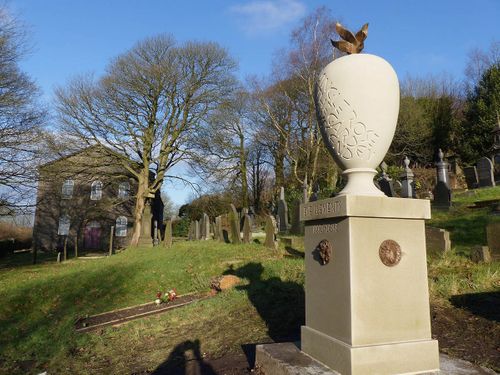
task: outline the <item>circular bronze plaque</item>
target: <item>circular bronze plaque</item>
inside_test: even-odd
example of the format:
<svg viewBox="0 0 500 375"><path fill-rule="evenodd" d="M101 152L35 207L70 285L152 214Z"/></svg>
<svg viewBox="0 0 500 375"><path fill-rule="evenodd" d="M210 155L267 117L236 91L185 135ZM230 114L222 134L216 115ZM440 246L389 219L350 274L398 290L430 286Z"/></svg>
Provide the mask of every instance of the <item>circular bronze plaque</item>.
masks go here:
<svg viewBox="0 0 500 375"><path fill-rule="evenodd" d="M384 265L391 267L396 265L400 262L401 258L401 254L402 254L400 245L396 241L392 240L386 240L382 242L379 248L379 255L381 260Z"/></svg>

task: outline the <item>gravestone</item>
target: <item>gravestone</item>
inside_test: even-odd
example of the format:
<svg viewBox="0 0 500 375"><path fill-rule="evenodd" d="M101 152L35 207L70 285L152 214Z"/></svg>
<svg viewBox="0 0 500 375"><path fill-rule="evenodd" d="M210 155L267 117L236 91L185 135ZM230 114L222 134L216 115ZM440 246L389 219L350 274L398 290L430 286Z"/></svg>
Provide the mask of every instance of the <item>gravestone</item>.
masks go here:
<svg viewBox="0 0 500 375"><path fill-rule="evenodd" d="M477 170L479 183L479 187L490 187L495 186L495 182L493 172L493 165L490 159L486 157L483 157L477 161Z"/></svg>
<svg viewBox="0 0 500 375"><path fill-rule="evenodd" d="M251 228L252 227L251 220L250 216L248 214L244 214L243 219L243 243L250 243L252 239L252 235Z"/></svg>
<svg viewBox="0 0 500 375"><path fill-rule="evenodd" d="M221 229L220 220L220 216L216 216L215 219L213 230L214 236L214 240L219 241L221 240Z"/></svg>
<svg viewBox="0 0 500 375"><path fill-rule="evenodd" d="M316 182L313 186L313 190L311 196L309 200L310 202L317 201L319 196L319 184L317 183Z"/></svg>
<svg viewBox="0 0 500 375"><path fill-rule="evenodd" d="M195 240L195 223L194 221L190 221L188 232L188 240L191 241Z"/></svg>
<svg viewBox="0 0 500 375"><path fill-rule="evenodd" d="M220 240L226 243L230 243L230 234L231 228L230 224L229 215L227 214L222 214L221 216L220 214L221 222L221 236Z"/></svg>
<svg viewBox="0 0 500 375"><path fill-rule="evenodd" d="M393 184L392 180L387 174L387 164L383 161L380 166L382 172L381 176L378 180L378 185L380 186L380 190L388 197L393 197L395 196Z"/></svg>
<svg viewBox="0 0 500 375"><path fill-rule="evenodd" d="M282 233L288 231L288 209L287 204L285 200L285 196L284 187L281 187L280 192L280 198L278 202L278 213L279 229L280 233Z"/></svg>
<svg viewBox="0 0 500 375"><path fill-rule="evenodd" d="M278 248L278 244L276 238L277 228L276 221L273 216L269 215L266 215L265 230L265 243L264 245L268 248L275 250L279 249Z"/></svg>
<svg viewBox="0 0 500 375"><path fill-rule="evenodd" d="M303 192L302 203L307 203L309 200L308 192L307 175L306 178L304 180L302 188Z"/></svg>
<svg viewBox="0 0 500 375"><path fill-rule="evenodd" d="M233 204L230 204L229 221L229 223L231 231L231 241L233 244L237 244L241 243L240 228L238 212Z"/></svg>
<svg viewBox="0 0 500 375"><path fill-rule="evenodd" d="M487 240L488 246L490 250L492 259L495 260L500 260L500 222L494 222L488 224L486 228Z"/></svg>
<svg viewBox="0 0 500 375"><path fill-rule="evenodd" d="M492 260L491 254L488 246L474 246L471 252L471 260L476 263L490 263Z"/></svg>
<svg viewBox="0 0 500 375"><path fill-rule="evenodd" d="M494 173L495 183L496 185L500 185L500 154L496 154L493 159L494 163Z"/></svg>
<svg viewBox="0 0 500 375"><path fill-rule="evenodd" d="M474 189L478 187L479 185L477 170L475 166L469 166L464 168L464 172L466 183L468 189Z"/></svg>
<svg viewBox="0 0 500 375"><path fill-rule="evenodd" d="M154 220L153 238L153 246L157 246L159 243L159 235L158 224L157 220Z"/></svg>
<svg viewBox="0 0 500 375"><path fill-rule="evenodd" d="M292 221L290 231L290 233L294 234L299 235L303 234L304 226L302 222L300 220L300 207L301 201L297 199L297 200L294 201L292 215Z"/></svg>
<svg viewBox="0 0 500 375"><path fill-rule="evenodd" d="M434 195L433 206L437 208L444 209L451 207L451 190L449 186L448 163L443 160L444 155L440 148L438 154L438 161L436 164L437 184L434 190Z"/></svg>
<svg viewBox="0 0 500 375"><path fill-rule="evenodd" d="M173 239L172 236L172 221L171 219L167 219L165 222L165 230L163 242L163 246L168 248L172 246Z"/></svg>
<svg viewBox="0 0 500 375"><path fill-rule="evenodd" d="M209 240L210 238L210 221L209 216L205 213L203 213L201 221L201 239L204 240Z"/></svg>
<svg viewBox="0 0 500 375"><path fill-rule="evenodd" d="M196 220L194 222L194 239L196 240L200 240L201 238L200 225L200 221Z"/></svg>
<svg viewBox="0 0 500 375"><path fill-rule="evenodd" d="M431 255L439 256L451 250L451 246L450 233L443 229L434 227L426 226L425 228L426 244L427 254Z"/></svg>
<svg viewBox="0 0 500 375"><path fill-rule="evenodd" d="M401 197L404 198L413 198L414 196L414 186L413 182L414 174L410 168L409 169L410 160L406 156L403 162L404 164L404 169L400 176L401 182Z"/></svg>

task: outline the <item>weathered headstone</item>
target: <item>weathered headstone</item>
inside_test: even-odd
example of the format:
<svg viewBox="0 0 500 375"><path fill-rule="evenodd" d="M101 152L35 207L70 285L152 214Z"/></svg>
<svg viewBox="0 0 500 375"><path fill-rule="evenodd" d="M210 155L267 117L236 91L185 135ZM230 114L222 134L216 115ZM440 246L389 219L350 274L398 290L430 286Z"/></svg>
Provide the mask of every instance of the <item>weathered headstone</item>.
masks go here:
<svg viewBox="0 0 500 375"><path fill-rule="evenodd" d="M220 216L221 220L221 235L220 239L221 241L226 243L230 243L230 236L229 234L231 230L230 219L229 221L229 216L228 214L224 214Z"/></svg>
<svg viewBox="0 0 500 375"><path fill-rule="evenodd" d="M495 186L495 182L493 172L493 165L490 159L486 157L483 157L477 161L477 170L479 183L479 187L488 187Z"/></svg>
<svg viewBox="0 0 500 375"><path fill-rule="evenodd" d="M251 219L249 215L247 214L246 213L243 217L243 243L250 243L252 239L252 235L251 228L252 227L251 223Z"/></svg>
<svg viewBox="0 0 500 375"><path fill-rule="evenodd" d="M302 188L303 192L302 203L306 203L309 202L308 190L307 177L304 180Z"/></svg>
<svg viewBox="0 0 500 375"><path fill-rule="evenodd" d="M159 243L159 235L158 224L157 220L154 220L153 238L153 246L157 246Z"/></svg>
<svg viewBox="0 0 500 375"><path fill-rule="evenodd" d="M434 190L434 196L433 207L445 209L451 207L451 190L449 186L448 163L443 160L444 155L440 148L438 154L438 161L436 164L437 184Z"/></svg>
<svg viewBox="0 0 500 375"><path fill-rule="evenodd" d="M491 254L488 246L475 246L471 251L471 260L476 263L490 263L492 260Z"/></svg>
<svg viewBox="0 0 500 375"><path fill-rule="evenodd" d="M313 186L313 190L311 196L309 200L310 202L317 201L319 197L319 184L317 183L316 182Z"/></svg>
<svg viewBox="0 0 500 375"><path fill-rule="evenodd" d="M195 232L194 225L195 227L194 221L190 221L188 232L188 240L191 241L195 239Z"/></svg>
<svg viewBox="0 0 500 375"><path fill-rule="evenodd" d="M278 209L279 225L279 229L280 233L288 231L289 228L288 223L288 208L287 204L285 200L285 196L284 187L281 187L280 192L280 198L278 202Z"/></svg>
<svg viewBox="0 0 500 375"><path fill-rule="evenodd" d="M425 228L426 244L427 254L437 255L441 255L451 250L451 246L450 233L444 229L433 227L426 226Z"/></svg>
<svg viewBox="0 0 500 375"><path fill-rule="evenodd" d="M404 169L400 176L402 186L401 189L401 197L404 198L413 198L414 196L414 188L413 181L414 175L413 171L409 168L410 161L407 156L406 158L405 156L404 163Z"/></svg>
<svg viewBox="0 0 500 375"><path fill-rule="evenodd" d="M299 200L295 200L293 205L292 216L292 222L291 224L290 233L299 235L303 234L304 229L304 225L303 224L300 220L300 207L301 201Z"/></svg>
<svg viewBox="0 0 500 375"><path fill-rule="evenodd" d="M380 166L382 171L381 177L378 179L378 183L380 187L380 190L388 197L395 197L394 189L392 180L387 173L387 164L383 161Z"/></svg>
<svg viewBox="0 0 500 375"><path fill-rule="evenodd" d="M209 240L210 238L210 221L209 216L205 213L203 213L201 221L201 239L204 240Z"/></svg>
<svg viewBox="0 0 500 375"><path fill-rule="evenodd" d="M172 221L171 219L167 219L165 222L165 230L163 242L163 246L168 248L172 246L173 239L172 236Z"/></svg>
<svg viewBox="0 0 500 375"><path fill-rule="evenodd" d="M500 185L500 153L495 155L494 156L493 160L494 164L494 173L495 183L496 185Z"/></svg>
<svg viewBox="0 0 500 375"><path fill-rule="evenodd" d="M276 222L273 216L270 215L266 215L265 230L266 235L265 239L265 243L264 245L268 248L275 250L279 249L278 248L278 244L276 240L276 236L277 230Z"/></svg>
<svg viewBox="0 0 500 375"><path fill-rule="evenodd" d="M477 171L475 166L468 166L463 169L465 177L466 183L468 189L474 189L478 187L479 183Z"/></svg>
<svg viewBox="0 0 500 375"><path fill-rule="evenodd" d="M490 250L492 259L495 260L500 260L500 222L494 222L488 224L486 228L487 240L488 246Z"/></svg>
<svg viewBox="0 0 500 375"><path fill-rule="evenodd" d="M194 238L195 240L199 240L201 239L200 222L201 221L195 220L194 223Z"/></svg>
<svg viewBox="0 0 500 375"><path fill-rule="evenodd" d="M237 244L241 243L240 226L238 213L235 206L232 204L230 204L229 221L230 226L231 230L231 241L233 244Z"/></svg>

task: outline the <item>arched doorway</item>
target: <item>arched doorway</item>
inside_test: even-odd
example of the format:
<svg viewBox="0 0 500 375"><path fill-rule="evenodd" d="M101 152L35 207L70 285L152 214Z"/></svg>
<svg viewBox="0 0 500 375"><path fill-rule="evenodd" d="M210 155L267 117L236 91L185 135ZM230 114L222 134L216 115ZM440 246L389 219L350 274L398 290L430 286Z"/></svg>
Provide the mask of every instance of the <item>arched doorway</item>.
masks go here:
<svg viewBox="0 0 500 375"><path fill-rule="evenodd" d="M101 248L101 239L102 231L101 224L97 221L93 220L86 223L84 231L84 249L91 249L95 250Z"/></svg>

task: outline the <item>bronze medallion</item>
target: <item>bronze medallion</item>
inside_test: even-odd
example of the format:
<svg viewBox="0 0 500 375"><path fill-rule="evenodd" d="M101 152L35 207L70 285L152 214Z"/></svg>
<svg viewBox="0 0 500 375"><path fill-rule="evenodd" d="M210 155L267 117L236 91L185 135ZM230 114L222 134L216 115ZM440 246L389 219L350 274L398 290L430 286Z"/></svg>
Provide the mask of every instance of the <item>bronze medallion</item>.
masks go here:
<svg viewBox="0 0 500 375"><path fill-rule="evenodd" d="M329 241L325 239L321 241L320 242L317 247L317 252L318 250L321 265L325 265L329 263L332 253L332 247Z"/></svg>
<svg viewBox="0 0 500 375"><path fill-rule="evenodd" d="M389 267L395 266L400 262L402 253L400 245L396 241L388 239L382 242L379 248L379 256L383 264Z"/></svg>

